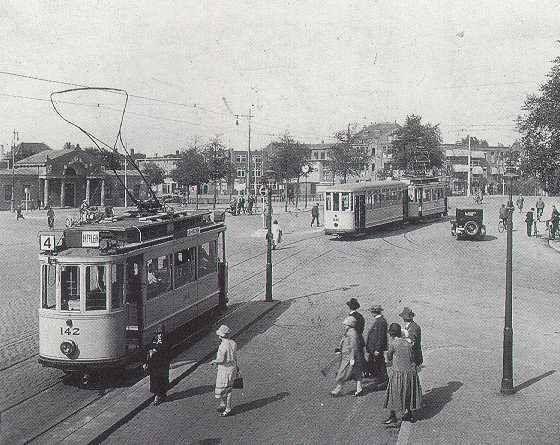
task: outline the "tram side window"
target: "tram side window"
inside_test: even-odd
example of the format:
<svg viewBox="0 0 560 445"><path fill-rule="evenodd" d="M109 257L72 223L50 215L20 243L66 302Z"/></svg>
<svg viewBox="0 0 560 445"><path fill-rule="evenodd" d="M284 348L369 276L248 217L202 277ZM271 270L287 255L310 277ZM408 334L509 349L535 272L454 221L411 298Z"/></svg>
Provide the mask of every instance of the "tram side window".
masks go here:
<svg viewBox="0 0 560 445"><path fill-rule="evenodd" d="M86 310L105 310L107 307L107 289L105 281L105 274L106 266L86 266Z"/></svg>
<svg viewBox="0 0 560 445"><path fill-rule="evenodd" d="M47 309L55 309L56 305L56 267L53 265L43 265L42 270L42 308Z"/></svg>
<svg viewBox="0 0 560 445"><path fill-rule="evenodd" d="M341 211L349 210L350 208L350 194L348 193L342 193L341 196L342 200L341 201Z"/></svg>
<svg viewBox="0 0 560 445"><path fill-rule="evenodd" d="M79 266L61 266L61 310L80 311L80 271Z"/></svg>
<svg viewBox="0 0 560 445"><path fill-rule="evenodd" d="M196 247L191 247L191 248L179 251L180 252L175 253L175 289L191 282L196 281Z"/></svg>
<svg viewBox="0 0 560 445"><path fill-rule="evenodd" d="M340 193L336 192L335 191L332 195L333 201L333 211L338 211L340 210L339 203L339 197Z"/></svg>
<svg viewBox="0 0 560 445"><path fill-rule="evenodd" d="M325 200L326 210L329 211L332 209L332 193L328 192L325 196Z"/></svg>
<svg viewBox="0 0 560 445"><path fill-rule="evenodd" d="M199 278L209 274L217 271L216 241L211 241L209 242L198 246L198 264Z"/></svg>
<svg viewBox="0 0 560 445"><path fill-rule="evenodd" d="M123 300L124 269L124 264L113 264L111 268L111 305L112 309L117 309L121 307Z"/></svg>
<svg viewBox="0 0 560 445"><path fill-rule="evenodd" d="M423 194L423 200L424 202L431 201L431 190L429 189L424 189Z"/></svg>
<svg viewBox="0 0 560 445"><path fill-rule="evenodd" d="M146 262L147 276L147 299L153 298L169 290L171 286L171 270L168 256L164 255L156 258L148 259Z"/></svg>

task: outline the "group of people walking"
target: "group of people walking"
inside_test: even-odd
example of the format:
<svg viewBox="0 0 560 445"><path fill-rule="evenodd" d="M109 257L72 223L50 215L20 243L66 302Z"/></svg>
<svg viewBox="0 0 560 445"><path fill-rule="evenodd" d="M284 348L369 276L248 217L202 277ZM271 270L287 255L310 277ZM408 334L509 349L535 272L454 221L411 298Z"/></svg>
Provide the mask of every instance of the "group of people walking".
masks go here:
<svg viewBox="0 0 560 445"><path fill-rule="evenodd" d="M389 417L383 422L388 426L398 425L397 411L403 420L415 421L412 412L422 406L422 392L417 370L423 362L421 343L421 328L414 320L415 313L406 306L399 315L405 324L392 323L388 326L383 314L383 309L379 304L369 308L374 318L365 340L363 336L365 325L365 319L358 311L360 305L356 298L352 298L346 303L350 310L348 316L343 319L344 334L335 352L340 355L340 362L336 377L336 386L331 392L332 397L341 396L344 383L352 380L356 382L356 390L353 395L357 397L364 395L363 379L370 379L374 390L386 389L384 408L389 409Z"/></svg>
<svg viewBox="0 0 560 445"><path fill-rule="evenodd" d="M538 228L537 223L540 222L543 214L545 205L542 197L539 197L534 207L530 208L530 210L526 212L525 217L527 236L537 236L538 232ZM548 227L550 223L550 238L556 238L560 221L560 211L559 213L555 205L552 205L550 218L546 222ZM523 200L522 195L518 200L518 205L521 214L523 203L521 200L521 206L519 206L519 199Z"/></svg>
<svg viewBox="0 0 560 445"><path fill-rule="evenodd" d="M249 214L253 214L253 209L255 202L255 198L253 194L249 194L246 200L244 195L240 195L238 198L234 197L230 202L230 213L235 216L236 215L245 214L243 213Z"/></svg>

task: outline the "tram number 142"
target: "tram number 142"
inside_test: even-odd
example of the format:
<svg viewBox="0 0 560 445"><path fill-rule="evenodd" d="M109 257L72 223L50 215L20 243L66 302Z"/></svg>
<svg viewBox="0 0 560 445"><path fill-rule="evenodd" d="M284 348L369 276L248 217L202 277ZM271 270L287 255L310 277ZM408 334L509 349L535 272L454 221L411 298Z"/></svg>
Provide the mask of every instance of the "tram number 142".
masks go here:
<svg viewBox="0 0 560 445"><path fill-rule="evenodd" d="M66 328L60 327L60 334L63 335L80 335L80 329L76 327L71 328L69 327Z"/></svg>

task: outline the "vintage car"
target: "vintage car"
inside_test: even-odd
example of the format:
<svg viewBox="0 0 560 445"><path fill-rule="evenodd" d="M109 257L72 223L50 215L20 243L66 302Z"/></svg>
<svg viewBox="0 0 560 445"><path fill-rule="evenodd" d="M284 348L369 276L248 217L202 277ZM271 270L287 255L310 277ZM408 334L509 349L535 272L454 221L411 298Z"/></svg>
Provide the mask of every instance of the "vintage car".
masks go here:
<svg viewBox="0 0 560 445"><path fill-rule="evenodd" d="M480 239L484 237L486 233L486 228L483 222L483 209L461 209L457 208L455 218L451 219L452 228L451 229L451 234L459 239L467 238L474 239Z"/></svg>

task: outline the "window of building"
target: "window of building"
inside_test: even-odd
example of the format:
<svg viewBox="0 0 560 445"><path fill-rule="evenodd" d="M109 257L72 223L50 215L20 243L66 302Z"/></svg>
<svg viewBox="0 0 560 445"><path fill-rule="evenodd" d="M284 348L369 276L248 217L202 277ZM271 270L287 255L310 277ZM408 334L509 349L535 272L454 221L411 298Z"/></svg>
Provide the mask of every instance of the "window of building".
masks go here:
<svg viewBox="0 0 560 445"><path fill-rule="evenodd" d="M316 151L313 152L313 157L314 159L318 159L318 152Z"/></svg>
<svg viewBox="0 0 560 445"><path fill-rule="evenodd" d="M325 153L323 150L320 155L320 159L323 160L325 159Z"/></svg>
<svg viewBox="0 0 560 445"><path fill-rule="evenodd" d="M236 160L237 163L245 163L247 159L245 155L237 155Z"/></svg>
<svg viewBox="0 0 560 445"><path fill-rule="evenodd" d="M10 184L6 184L3 189L4 191L4 200L7 201L11 201L12 197L12 185Z"/></svg>
<svg viewBox="0 0 560 445"><path fill-rule="evenodd" d="M61 266L61 310L76 311L80 311L80 273L79 266Z"/></svg>
<svg viewBox="0 0 560 445"><path fill-rule="evenodd" d="M117 309L121 307L123 300L124 271L124 264L113 264L111 267L111 309Z"/></svg>
<svg viewBox="0 0 560 445"><path fill-rule="evenodd" d="M53 265L42 265L42 308L47 309L55 309L56 305L56 267Z"/></svg>
<svg viewBox="0 0 560 445"><path fill-rule="evenodd" d="M255 169L255 176L258 177L262 176L262 172L261 169Z"/></svg>
<svg viewBox="0 0 560 445"><path fill-rule="evenodd" d="M217 250L216 241L212 241L198 246L198 266L199 278L209 274L217 271Z"/></svg>
<svg viewBox="0 0 560 445"><path fill-rule="evenodd" d="M237 176L238 178L242 178L245 177L245 170L243 169L237 169Z"/></svg>
<svg viewBox="0 0 560 445"><path fill-rule="evenodd" d="M171 287L171 270L168 256L164 255L156 258L151 258L146 261L146 272L147 270L146 280L147 298L150 299L168 291Z"/></svg>
<svg viewBox="0 0 560 445"><path fill-rule="evenodd" d="M191 282L196 281L196 247L191 247L191 248L179 251L180 252L175 253L175 289Z"/></svg>
<svg viewBox="0 0 560 445"><path fill-rule="evenodd" d="M105 279L105 272L106 266L86 266L86 310L106 310L106 299L107 295Z"/></svg>

